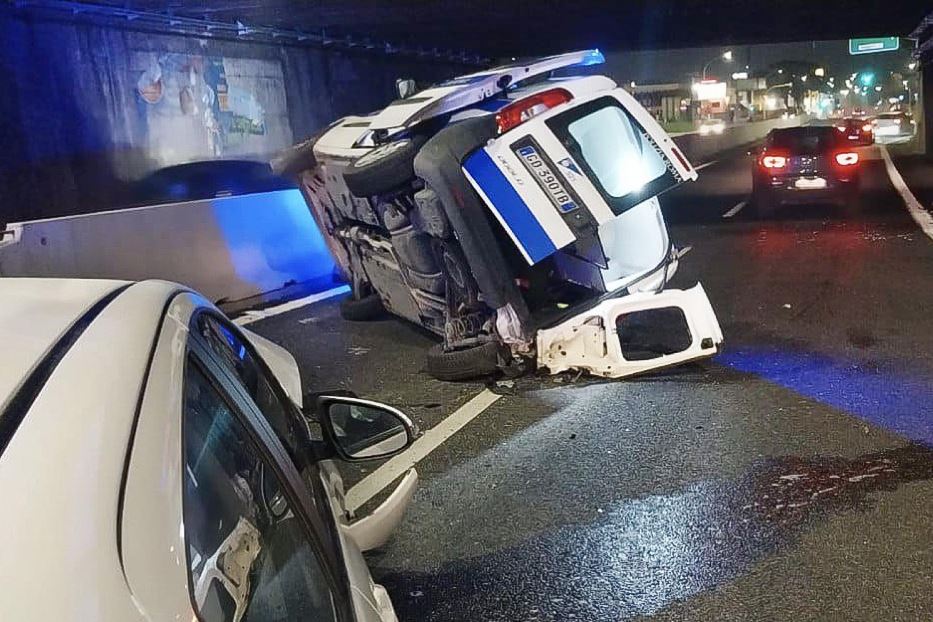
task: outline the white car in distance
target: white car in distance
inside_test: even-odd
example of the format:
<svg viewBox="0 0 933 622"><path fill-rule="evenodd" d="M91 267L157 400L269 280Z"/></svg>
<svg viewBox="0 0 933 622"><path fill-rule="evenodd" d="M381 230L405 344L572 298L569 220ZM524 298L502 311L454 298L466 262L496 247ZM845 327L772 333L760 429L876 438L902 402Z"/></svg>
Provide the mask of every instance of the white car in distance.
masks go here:
<svg viewBox="0 0 933 622"><path fill-rule="evenodd" d="M722 119L714 118L707 118L702 120L701 121L698 130L700 135L704 136L715 135L722 135L726 128L726 124Z"/></svg>
<svg viewBox="0 0 933 622"><path fill-rule="evenodd" d="M289 620L395 622L396 616L386 590L373 582L361 552L381 545L397 525L414 492L418 476L413 469L375 512L355 522L344 506L343 483L331 459L373 460L399 453L411 444L417 432L406 416L393 408L353 397L319 396L302 408L302 388L296 361L283 348L236 326L201 296L174 284L155 281L132 283L92 280L0 279L0 341L0 486L4 499L4 528L0 537L0 620L32 621Z"/></svg>

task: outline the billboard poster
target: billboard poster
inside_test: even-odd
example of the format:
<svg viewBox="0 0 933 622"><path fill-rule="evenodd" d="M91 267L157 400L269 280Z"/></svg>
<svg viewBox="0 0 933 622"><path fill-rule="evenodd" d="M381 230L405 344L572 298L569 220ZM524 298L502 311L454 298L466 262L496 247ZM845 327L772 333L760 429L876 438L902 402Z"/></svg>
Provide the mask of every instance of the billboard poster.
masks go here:
<svg viewBox="0 0 933 622"><path fill-rule="evenodd" d="M205 56L181 53L135 52L131 59L131 84L136 90L137 113L143 129L143 147L157 167L201 159L266 157L291 144L292 135L288 119L284 81L280 62L271 60Z"/></svg>

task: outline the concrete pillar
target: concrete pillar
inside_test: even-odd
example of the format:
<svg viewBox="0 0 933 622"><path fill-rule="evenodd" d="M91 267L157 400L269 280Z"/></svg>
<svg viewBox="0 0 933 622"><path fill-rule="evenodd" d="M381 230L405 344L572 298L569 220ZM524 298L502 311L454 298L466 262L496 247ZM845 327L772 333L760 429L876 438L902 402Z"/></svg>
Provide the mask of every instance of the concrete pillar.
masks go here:
<svg viewBox="0 0 933 622"><path fill-rule="evenodd" d="M928 154L933 154L933 131L930 130L933 125L933 64L928 64L921 69L918 109L922 112L917 120L918 124L919 139L917 143L924 147L924 152Z"/></svg>

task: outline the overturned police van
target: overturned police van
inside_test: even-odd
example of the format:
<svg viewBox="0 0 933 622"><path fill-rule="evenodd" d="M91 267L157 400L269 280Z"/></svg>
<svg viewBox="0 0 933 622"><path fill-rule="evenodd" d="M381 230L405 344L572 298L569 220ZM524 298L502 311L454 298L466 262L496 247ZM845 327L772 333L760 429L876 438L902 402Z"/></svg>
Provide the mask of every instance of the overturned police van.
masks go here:
<svg viewBox="0 0 933 622"><path fill-rule="evenodd" d="M650 114L609 78L581 69L604 61L596 49L506 65L451 80L418 92L411 81L399 80L400 98L375 114L342 118L314 137L290 149L272 163L277 172L294 176L353 294L340 307L346 320L370 320L387 310L433 332L444 340L429 350L425 369L436 378L451 380L540 368L556 373L573 369L613 379L710 356L719 350L723 333L701 284L686 290L664 289L682 254L671 243L657 196L698 174Z"/></svg>

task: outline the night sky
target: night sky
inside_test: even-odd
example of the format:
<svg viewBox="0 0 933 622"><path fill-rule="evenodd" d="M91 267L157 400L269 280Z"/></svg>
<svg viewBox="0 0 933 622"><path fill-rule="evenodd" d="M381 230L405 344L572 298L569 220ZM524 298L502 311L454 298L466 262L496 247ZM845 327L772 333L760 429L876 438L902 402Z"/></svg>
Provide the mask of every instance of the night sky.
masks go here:
<svg viewBox="0 0 933 622"><path fill-rule="evenodd" d="M658 83L683 81L690 75L701 71L705 63L728 49L733 50L734 58L732 63L714 62L709 69L709 76L721 78L730 76L732 72L744 70L747 64L750 75L764 70L771 64L782 61L802 61L816 63L825 67L827 76L837 76L837 81L856 71L872 71L879 74L890 71L905 71L911 51L903 46L914 44L906 39L901 39L901 49L893 52L853 56L848 55L848 41L844 40L674 49L670 50L644 51L606 52L605 71L622 84L633 80L637 83Z"/></svg>

